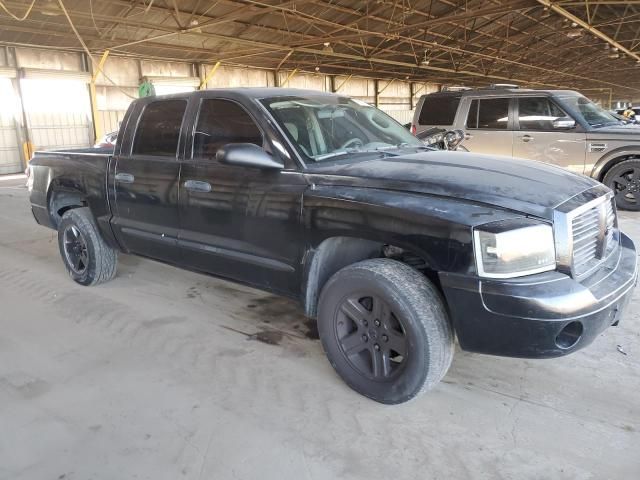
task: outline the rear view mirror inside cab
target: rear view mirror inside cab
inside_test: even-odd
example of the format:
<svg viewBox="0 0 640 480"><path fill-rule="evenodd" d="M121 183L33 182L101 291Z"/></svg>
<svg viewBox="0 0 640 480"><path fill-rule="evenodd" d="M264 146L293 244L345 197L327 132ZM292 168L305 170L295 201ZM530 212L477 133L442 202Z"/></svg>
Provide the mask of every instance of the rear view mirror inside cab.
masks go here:
<svg viewBox="0 0 640 480"><path fill-rule="evenodd" d="M333 108L329 109L323 109L319 110L317 115L319 119L329 119L340 118L345 116L345 110L341 108Z"/></svg>

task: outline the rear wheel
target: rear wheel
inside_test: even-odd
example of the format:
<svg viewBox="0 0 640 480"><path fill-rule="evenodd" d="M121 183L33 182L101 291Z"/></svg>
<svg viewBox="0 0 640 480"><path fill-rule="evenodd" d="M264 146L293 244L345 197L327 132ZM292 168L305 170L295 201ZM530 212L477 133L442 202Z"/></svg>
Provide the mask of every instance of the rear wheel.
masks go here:
<svg viewBox="0 0 640 480"><path fill-rule="evenodd" d="M616 202L616 206L620 209L635 211L640 211L640 159L630 159L621 162L615 165L608 171L603 180L604 184L613 190Z"/></svg>
<svg viewBox="0 0 640 480"><path fill-rule="evenodd" d="M87 286L94 285L108 281L115 276L117 263L117 251L105 243L99 231L88 208L75 208L64 213L58 227L58 243L63 262L71 278L79 284Z"/></svg>
<svg viewBox="0 0 640 480"><path fill-rule="evenodd" d="M348 266L336 273L323 288L318 309L318 328L323 347L333 367L349 386L358 392L381 403L395 404L407 401L437 384L447 372L453 356L453 334L440 293L424 275L407 265L388 259L371 259Z"/></svg>

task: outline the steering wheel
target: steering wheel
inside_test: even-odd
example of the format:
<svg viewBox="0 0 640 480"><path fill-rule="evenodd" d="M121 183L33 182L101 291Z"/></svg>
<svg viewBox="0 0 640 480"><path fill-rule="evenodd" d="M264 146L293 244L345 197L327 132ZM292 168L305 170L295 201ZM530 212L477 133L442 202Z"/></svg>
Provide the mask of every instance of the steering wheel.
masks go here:
<svg viewBox="0 0 640 480"><path fill-rule="evenodd" d="M340 148L341 149L346 149L353 145L353 146L357 146L361 147L364 145L361 139L357 138L352 138L345 142Z"/></svg>

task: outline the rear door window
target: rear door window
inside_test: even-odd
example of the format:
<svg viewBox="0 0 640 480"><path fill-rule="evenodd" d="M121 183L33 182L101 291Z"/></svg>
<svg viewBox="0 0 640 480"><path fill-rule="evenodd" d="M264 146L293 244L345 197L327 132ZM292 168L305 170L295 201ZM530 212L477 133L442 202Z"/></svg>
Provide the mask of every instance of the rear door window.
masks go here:
<svg viewBox="0 0 640 480"><path fill-rule="evenodd" d="M136 131L132 152L133 155L143 155L176 157L182 122L187 104L187 100L163 100L150 103L144 109Z"/></svg>
<svg viewBox="0 0 640 480"><path fill-rule="evenodd" d="M489 98L485 99L476 99L472 100L467 119L467 128L474 129L505 130L508 128L509 105L509 98Z"/></svg>
<svg viewBox="0 0 640 480"><path fill-rule="evenodd" d="M226 144L235 143L252 143L259 146L263 146L263 137L261 131L252 118L243 107L233 101L221 99L206 99L202 101L194 134L193 151L193 158L215 159L217 151Z"/></svg>
<svg viewBox="0 0 640 480"><path fill-rule="evenodd" d="M548 131L553 130L553 121L559 118L568 116L565 112L547 97L528 97L524 98L520 98L518 102L519 106L518 112L519 130L538 130Z"/></svg>
<svg viewBox="0 0 640 480"><path fill-rule="evenodd" d="M419 125L453 125L458 106L460 102L460 97L450 96L431 96L427 95L424 99L419 118Z"/></svg>

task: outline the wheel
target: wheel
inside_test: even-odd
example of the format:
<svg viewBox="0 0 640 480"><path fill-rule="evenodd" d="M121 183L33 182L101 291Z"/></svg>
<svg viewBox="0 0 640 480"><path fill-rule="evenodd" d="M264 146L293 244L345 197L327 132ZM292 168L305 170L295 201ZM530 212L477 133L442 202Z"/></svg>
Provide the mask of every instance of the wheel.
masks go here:
<svg viewBox="0 0 640 480"><path fill-rule="evenodd" d="M115 277L117 262L117 251L106 244L101 236L88 208L75 208L64 213L58 227L58 243L63 262L71 278L79 284L89 286L105 282Z"/></svg>
<svg viewBox="0 0 640 480"><path fill-rule="evenodd" d="M621 162L615 165L608 171L603 180L604 184L613 190L616 202L616 206L620 209L635 211L640 211L640 159L630 159Z"/></svg>
<svg viewBox="0 0 640 480"><path fill-rule="evenodd" d="M385 404L403 403L434 386L444 377L452 361L454 346L454 334L440 293L424 275L409 266L390 259L371 259L348 266L333 275L322 289L318 307L318 328L322 345L329 360L337 372L350 387L369 398Z"/></svg>

